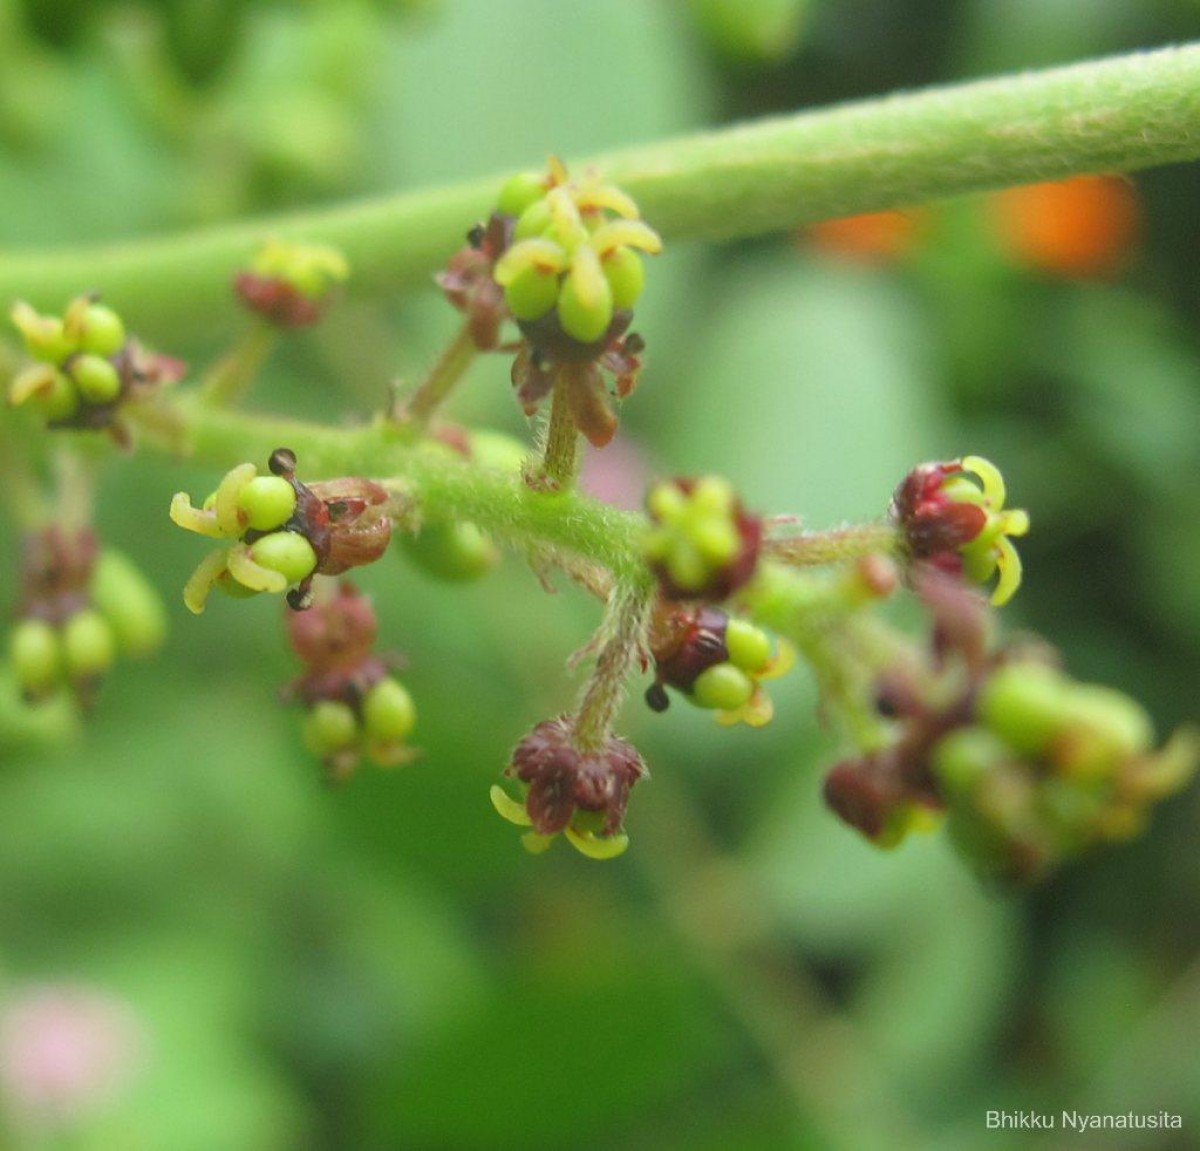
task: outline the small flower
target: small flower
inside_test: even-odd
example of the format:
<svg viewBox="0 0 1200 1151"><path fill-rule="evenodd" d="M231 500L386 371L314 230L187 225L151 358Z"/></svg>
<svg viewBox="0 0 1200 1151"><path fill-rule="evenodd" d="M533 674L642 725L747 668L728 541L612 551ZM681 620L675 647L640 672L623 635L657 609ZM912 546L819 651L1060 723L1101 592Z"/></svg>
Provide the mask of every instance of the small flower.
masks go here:
<svg viewBox="0 0 1200 1151"><path fill-rule="evenodd" d="M719 477L707 476L695 479L683 478L659 482L650 488L645 502L653 525L643 540L643 552L659 580L664 597L674 600L701 599L709 601L723 600L748 582L755 572L764 530L761 519L746 513L731 484Z"/></svg>
<svg viewBox="0 0 1200 1151"><path fill-rule="evenodd" d="M578 851L594 859L608 859L623 853L629 840L622 827L629 794L634 784L648 773L638 750L625 740L610 736L599 749L584 749L575 745L573 720L566 715L539 724L519 742L504 775L516 780L521 793L520 801L496 784L491 790L491 799L500 815L519 826L531 828L523 838L524 847L535 853L545 850L560 831Z"/></svg>
<svg viewBox="0 0 1200 1151"><path fill-rule="evenodd" d="M50 427L106 430L122 445L128 444L129 431L119 420L120 405L152 396L160 385L180 379L184 369L179 361L149 353L134 340L127 338L124 323L116 312L100 303L95 293L75 297L61 317L40 314L24 301L14 304L10 318L21 335L26 351L36 362L20 371L9 384L7 396L10 406L26 405L42 413Z"/></svg>
<svg viewBox="0 0 1200 1151"><path fill-rule="evenodd" d="M416 708L407 690L390 672L390 660L373 652L378 627L371 601L345 580L333 595L317 599L309 612L288 612L287 629L291 646L306 669L287 688L286 697L299 699L307 710L302 726L306 746L324 761L331 783L348 778L363 757L384 768L409 762L417 755L406 743L416 724Z"/></svg>
<svg viewBox="0 0 1200 1151"><path fill-rule="evenodd" d="M922 464L913 469L895 491L889 513L903 534L905 548L911 560L930 563L947 572L964 575L973 582L984 583L999 574L990 601L998 607L1008 602L1021 584L1022 562L1010 538L1027 534L1030 524L1027 511L1005 508L1006 490L1000 471L983 457L969 456L951 462Z"/></svg>
<svg viewBox="0 0 1200 1151"><path fill-rule="evenodd" d="M468 233L467 244L451 257L445 268L435 278L450 303L467 316L473 343L483 352L499 348L501 327L510 316L503 289L493 278L494 266L511 243L515 221L513 216L497 212L492 215L486 224L478 224Z"/></svg>
<svg viewBox="0 0 1200 1151"><path fill-rule="evenodd" d="M645 278L641 255L661 252L661 239L638 216L637 206L627 194L592 173L575 182L558 161L551 159L546 177L523 174L510 181L501 194L501 208L519 212L515 221L506 213L503 246L490 240L494 223L480 243L484 249L491 243L491 274L524 337L511 377L527 416L561 383L573 422L594 446L604 446L613 436L617 424L604 374L611 375L616 398L625 398L636 384L644 342L629 330Z"/></svg>
<svg viewBox="0 0 1200 1151"><path fill-rule="evenodd" d="M290 328L310 326L319 320L334 300L337 290L349 277L349 265L342 253L331 246L298 244L271 239L256 255L249 268L238 273L234 280L234 291L246 306L277 327Z"/></svg>
<svg viewBox="0 0 1200 1151"><path fill-rule="evenodd" d="M310 601L312 578L315 574L335 575L380 558L390 538L391 522L383 513L388 494L377 485L362 479L342 479L308 486L295 479L295 454L284 448L275 450L269 461L271 476L259 476L253 463L234 467L199 509L193 506L187 493L176 493L169 512L177 526L213 538L237 541L205 558L184 587L184 600L190 611L200 614L214 586L236 597L265 592L279 593L295 585L288 598L290 606L301 610Z"/></svg>
<svg viewBox="0 0 1200 1151"><path fill-rule="evenodd" d="M83 706L90 706L101 677L113 665L118 654L147 655L162 643L166 620L155 591L128 560L111 551L101 552L91 529L70 530L52 525L23 539L21 570L22 595L17 621L9 635L8 652L15 677L27 701L39 703L67 686Z"/></svg>
<svg viewBox="0 0 1200 1151"><path fill-rule="evenodd" d="M795 662L792 647L780 640L774 650L767 634L746 621L732 617L715 607L690 608L662 601L651 624L650 644L655 663L655 681L645 694L650 709L661 712L669 707L668 686L684 694L695 705L715 711L718 722L728 726L742 721L753 728L765 725L773 716L773 705L761 686L762 681L783 676Z"/></svg>

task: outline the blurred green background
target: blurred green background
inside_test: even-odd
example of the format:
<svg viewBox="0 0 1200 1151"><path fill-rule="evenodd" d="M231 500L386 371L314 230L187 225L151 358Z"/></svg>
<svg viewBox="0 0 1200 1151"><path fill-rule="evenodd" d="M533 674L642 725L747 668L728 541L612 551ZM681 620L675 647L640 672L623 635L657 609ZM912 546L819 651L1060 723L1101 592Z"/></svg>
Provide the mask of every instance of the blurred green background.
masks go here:
<svg viewBox="0 0 1200 1151"><path fill-rule="evenodd" d="M595 626L596 607L570 586L549 597L516 559L467 589L433 583L392 554L361 576L379 606L385 644L407 652L424 759L396 774L365 770L342 790L325 789L276 690L297 671L283 643L278 602L218 602L192 620L177 592L200 553L164 514L171 492L211 487L206 471L139 458L106 476L98 518L108 541L134 555L169 597L173 634L162 657L112 676L81 743L55 751L13 728L0 748L0 1001L17 1006L49 985L65 994L67 1046L107 1027L123 1032L97 1059L131 1064L103 1097L47 1111L12 1064L27 1035L0 1025L1 1146L116 1151L427 1148L953 1148L1084 1145L1079 1136L987 1132L985 1111L1175 1112L1184 1132L1088 1137L1087 1147L1193 1148L1200 1140L1200 877L1196 788L1161 808L1148 835L1018 895L982 891L936 835L880 855L822 810L818 782L837 745L816 723L812 685L796 673L776 689L777 720L765 731L725 730L682 705L655 717L634 697L622 722L655 773L631 804L631 853L603 867L565 850L528 858L486 798L512 744L534 723L570 705L578 686L563 664ZM717 248L680 245L655 263L638 323L651 348L639 391L622 413L622 440L649 473L725 471L756 509L797 513L813 528L880 514L896 481L917 461L978 451L1003 465L1015 503L1032 511L1025 585L1006 618L1052 637L1079 678L1108 681L1146 701L1163 732L1195 715L1200 666L1200 401L1198 169L1189 165L1137 176L1136 224L1096 275L1022 253L992 196L929 207L883 246L818 233ZM750 116L1186 39L1200 31L1195 0L669 0L331 2L0 0L0 248L114 239L540 164ZM433 287L417 297L348 305L277 355L250 405L333 419L380 405L389 379L417 379L457 321ZM501 361L476 364L455 414L527 436ZM182 332L139 331L151 343L201 364L239 329L233 304ZM121 1012L121 1023L81 1008L92 996ZM4 604L14 595L11 561L0 574Z"/></svg>

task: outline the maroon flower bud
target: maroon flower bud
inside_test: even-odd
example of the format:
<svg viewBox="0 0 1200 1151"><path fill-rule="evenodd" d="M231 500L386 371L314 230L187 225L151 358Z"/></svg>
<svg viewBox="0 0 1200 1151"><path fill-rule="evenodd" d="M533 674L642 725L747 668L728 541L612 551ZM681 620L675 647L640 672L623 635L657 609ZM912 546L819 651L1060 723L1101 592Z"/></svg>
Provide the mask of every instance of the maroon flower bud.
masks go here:
<svg viewBox="0 0 1200 1151"><path fill-rule="evenodd" d="M919 464L905 478L895 491L890 510L891 517L903 531L907 549L913 559L934 561L956 572L961 570L961 558L956 555L957 549L977 537L987 523L986 510L977 504L957 501L944 490L946 478L963 472L961 461Z"/></svg>
<svg viewBox="0 0 1200 1151"><path fill-rule="evenodd" d="M501 326L510 315L503 288L493 280L493 267L512 241L513 217L494 213L486 225L477 224L467 236L468 243L451 257L444 270L434 277L450 303L467 317L473 344L482 351L494 350L499 346Z"/></svg>
<svg viewBox="0 0 1200 1151"><path fill-rule="evenodd" d="M531 828L536 839L526 843L533 850L544 849L549 838L562 831L577 849L594 858L606 858L620 853L628 843L621 826L632 786L648 772L638 751L627 741L610 736L599 749L583 748L577 746L572 718L564 715L538 724L515 748L505 774L523 786L524 802L519 804L500 788L493 788L492 799L499 812L511 821Z"/></svg>

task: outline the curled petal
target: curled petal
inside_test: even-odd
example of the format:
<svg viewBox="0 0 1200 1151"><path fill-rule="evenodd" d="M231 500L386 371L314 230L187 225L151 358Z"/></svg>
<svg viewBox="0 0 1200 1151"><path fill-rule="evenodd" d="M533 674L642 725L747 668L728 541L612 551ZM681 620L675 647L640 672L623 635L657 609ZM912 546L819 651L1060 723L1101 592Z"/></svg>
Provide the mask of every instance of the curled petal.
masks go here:
<svg viewBox="0 0 1200 1151"><path fill-rule="evenodd" d="M277 593L282 592L288 587L288 578L279 572L263 567L252 558L248 545L238 544L228 549L226 555L226 564L231 576L240 584L254 591Z"/></svg>
<svg viewBox="0 0 1200 1151"><path fill-rule="evenodd" d="M174 495L170 507L170 518L177 526L210 538L223 538L225 534L220 528L215 511L194 508L187 493L179 492Z"/></svg>
<svg viewBox="0 0 1200 1151"><path fill-rule="evenodd" d="M38 393L48 391L53 388L55 380L55 367L46 363L40 363L28 367L16 375L10 384L8 392L8 401L10 405L15 406L22 404Z"/></svg>
<svg viewBox="0 0 1200 1151"><path fill-rule="evenodd" d="M998 582L991 596L991 603L995 606L1001 606L1008 602L1019 588L1022 577L1022 562L1016 549L1007 536L1001 535L995 543L996 553L996 564L999 574Z"/></svg>
<svg viewBox="0 0 1200 1151"><path fill-rule="evenodd" d="M758 680L773 679L779 678L786 674L796 663L796 653L794 647L784 639L779 639L775 654L762 669L754 673L754 678Z"/></svg>
<svg viewBox="0 0 1200 1151"><path fill-rule="evenodd" d="M500 785L492 785L489 795L492 803L497 812L505 819L518 826L529 827L532 822L526 810L524 805L515 800Z"/></svg>
<svg viewBox="0 0 1200 1151"><path fill-rule="evenodd" d="M661 238L655 230L641 220L625 219L602 224L591 236L590 245L602 257L620 247L632 248L651 254L660 254L663 246Z"/></svg>
<svg viewBox="0 0 1200 1151"><path fill-rule="evenodd" d="M530 269L548 275L561 273L567 266L567 257L561 246L553 241L545 238L533 238L516 242L496 263L493 273L493 279L502 286L508 286L522 272Z"/></svg>
<svg viewBox="0 0 1200 1151"><path fill-rule="evenodd" d="M245 485L257 475L257 468L252 463L244 463L234 468L225 475L217 489L214 506L217 521L222 535L229 537L239 537L245 530L248 524L246 513L239 507L238 498Z"/></svg>
<svg viewBox="0 0 1200 1151"><path fill-rule="evenodd" d="M576 193L575 200L581 210L586 211L606 210L626 219L635 219L640 213L634 200L624 191L612 184L588 181Z"/></svg>
<svg viewBox="0 0 1200 1151"><path fill-rule="evenodd" d="M1003 507L1006 499L1006 487L1000 470L985 458L973 455L962 457L961 464L964 469L973 473L978 477L982 484L984 496L993 509L997 510Z"/></svg>
<svg viewBox="0 0 1200 1151"><path fill-rule="evenodd" d="M601 837L590 831L579 831L569 826L563 830L568 841L580 852L591 859L604 860L615 858L624 853L629 844L629 836L624 833Z"/></svg>
<svg viewBox="0 0 1200 1151"><path fill-rule="evenodd" d="M1014 509L1002 513L999 518L1000 530L1004 535L1018 537L1026 535L1030 528L1030 517L1024 509Z"/></svg>
<svg viewBox="0 0 1200 1151"><path fill-rule="evenodd" d="M202 613L213 586L227 571L227 553L222 549L210 553L202 560L184 586L183 597L185 605L194 614Z"/></svg>

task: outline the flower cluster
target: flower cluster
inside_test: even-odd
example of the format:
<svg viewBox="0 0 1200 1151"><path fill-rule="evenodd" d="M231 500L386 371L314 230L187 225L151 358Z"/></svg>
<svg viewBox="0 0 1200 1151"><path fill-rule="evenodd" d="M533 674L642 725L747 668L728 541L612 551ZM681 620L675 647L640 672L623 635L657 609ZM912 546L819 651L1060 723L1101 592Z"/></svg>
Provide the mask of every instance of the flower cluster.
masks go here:
<svg viewBox="0 0 1200 1151"><path fill-rule="evenodd" d="M302 732L308 749L323 760L330 780L337 783L348 777L364 757L379 766L390 767L409 762L416 754L406 743L416 723L416 708L406 688L389 671L389 661L373 652L378 630L376 615L369 599L344 580L333 594L316 600L309 611L287 613L287 630L290 644L306 670L288 686L287 696L299 699L306 710Z"/></svg>
<svg viewBox="0 0 1200 1151"><path fill-rule="evenodd" d="M296 244L273 240L264 245L252 261L249 268L238 273L234 281L234 291L245 306L276 327L291 328L311 326L321 318L334 300L337 289L349 278L349 265L340 251L329 246Z"/></svg>
<svg viewBox="0 0 1200 1151"><path fill-rule="evenodd" d="M90 294L72 299L62 316L40 314L23 300L12 307L11 319L21 336L26 351L36 362L20 371L8 385L9 405L27 405L40 413L51 427L107 429L123 444L129 435L117 420L119 408L126 401L147 398L162 384L179 379L184 366L176 360L151 354L127 336L121 317Z"/></svg>
<svg viewBox="0 0 1200 1151"><path fill-rule="evenodd" d="M621 854L629 844L622 825L630 791L637 781L647 775L647 769L635 746L611 735L597 749L577 746L573 718L565 715L540 723L517 744L505 774L518 783L519 800L497 784L491 788L491 799L499 814L514 824L531 829L521 839L528 851L543 852L560 831L579 852L593 859L609 859Z"/></svg>
<svg viewBox="0 0 1200 1151"><path fill-rule="evenodd" d="M946 572L963 575L976 583L985 583L998 576L990 601L998 607L1008 602L1021 584L1022 564L1010 537L1021 537L1029 531L1029 515L1023 510L1005 508L1006 490L1000 471L983 457L967 456L957 461L921 464L910 472L894 492L889 514L901 533L906 554L913 563L929 563Z"/></svg>
<svg viewBox="0 0 1200 1151"><path fill-rule="evenodd" d="M762 520L747 513L729 482L713 475L696 478L679 478L655 483L649 490L645 504L652 524L643 541L643 551L659 582L663 597L674 600L722 601L750 580L756 568L763 537Z"/></svg>
<svg viewBox="0 0 1200 1151"><path fill-rule="evenodd" d="M771 701L761 687L762 681L782 676L794 663L794 653L789 644L779 640L773 649L770 637L762 630L715 607L691 607L660 601L650 627L650 648L655 664L655 679L645 696L648 706L661 713L670 705L666 689L670 686L700 708L715 710L717 721L728 726L741 721L756 728L769 722L774 712Z"/></svg>
<svg viewBox="0 0 1200 1151"><path fill-rule="evenodd" d="M135 657L149 654L160 646L166 631L165 614L156 592L130 562L114 550L101 551L91 529L71 530L55 525L27 536L23 541L21 571L22 598L17 621L9 636L9 656L18 684L30 703L46 699L67 686L85 706L91 702L101 676L111 667L119 653Z"/></svg>
<svg viewBox="0 0 1200 1151"><path fill-rule="evenodd" d="M498 218L514 222L502 224L505 247L491 259L492 280L501 288L508 313L517 321L524 338L513 366L512 377L519 401L530 416L560 382L573 424L597 447L610 442L617 423L600 368L613 376L616 396L624 399L636 384L645 342L628 329L645 280L641 253L658 254L663 246L656 232L638 218L638 207L627 194L593 174L574 182L557 160L551 159L547 175L521 174L512 178L500 193ZM480 243L490 243L491 229Z"/></svg>
<svg viewBox="0 0 1200 1151"><path fill-rule="evenodd" d="M1189 731L1178 733L1156 752L1150 719L1138 704L1115 690L1073 681L1055 665L1048 650L1017 646L990 650L983 604L967 589L940 574L926 575L920 588L934 615L934 647L928 668L897 667L878 684L878 710L894 724L897 736L886 746L836 765L825 780L825 796L833 811L881 847L895 846L913 829L931 825L945 812L949 833L962 854L986 877L1023 883L1034 880L1097 843L1127 838L1142 830L1152 804L1182 787L1194 774L1200 754L1200 737Z"/></svg>
<svg viewBox="0 0 1200 1151"><path fill-rule="evenodd" d="M289 449L278 448L269 459L270 476L260 476L249 462L233 468L198 509L186 493L176 493L170 507L171 518L178 526L211 538L234 541L204 559L184 586L184 602L191 612L201 613L214 586L235 597L265 592L280 593L292 586L287 602L298 610L309 605L314 574L336 575L377 560L386 549L391 533L391 522L386 514L387 492L378 485L363 479L344 479L306 485L295 479L296 458Z"/></svg>

